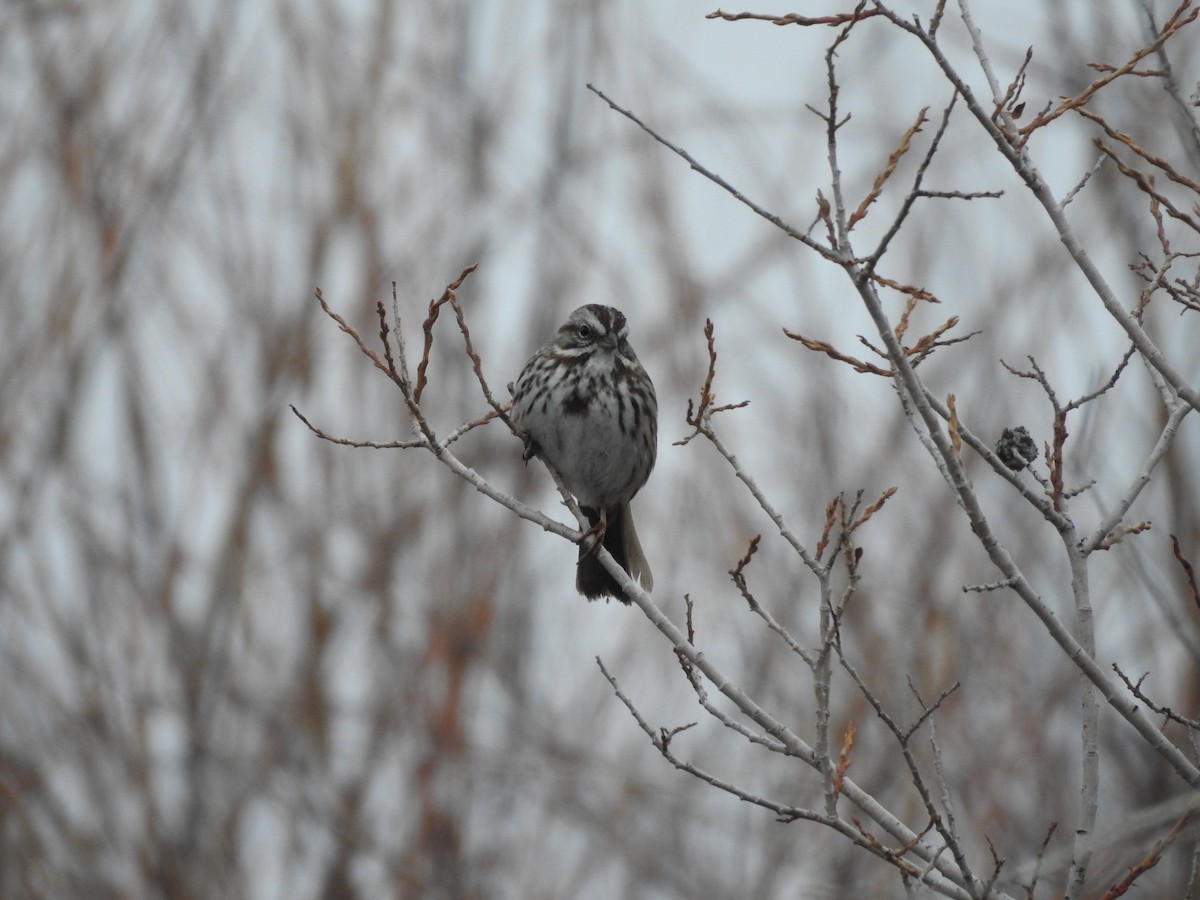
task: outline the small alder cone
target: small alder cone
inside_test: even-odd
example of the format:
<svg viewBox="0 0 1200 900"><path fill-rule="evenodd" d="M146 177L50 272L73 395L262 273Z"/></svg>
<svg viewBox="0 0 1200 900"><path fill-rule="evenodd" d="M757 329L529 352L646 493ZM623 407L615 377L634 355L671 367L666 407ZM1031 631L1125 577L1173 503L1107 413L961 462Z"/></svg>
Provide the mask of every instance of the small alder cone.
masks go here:
<svg viewBox="0 0 1200 900"><path fill-rule="evenodd" d="M562 326L526 363L515 385L512 421L527 436L525 459L538 454L558 472L591 524L592 539L581 543L575 586L589 600L610 595L628 604L632 602L594 555L600 541L627 573L648 590L653 587L652 575L637 536L629 503L645 483L655 463L657 444L657 402L653 385L628 342L626 317L613 307L591 304L576 309Z"/></svg>
<svg viewBox="0 0 1200 900"><path fill-rule="evenodd" d="M1028 467L1038 456L1037 445L1024 426L1017 426L1011 429L1005 428L996 446L997 457L1010 469L1016 471L1020 471Z"/></svg>

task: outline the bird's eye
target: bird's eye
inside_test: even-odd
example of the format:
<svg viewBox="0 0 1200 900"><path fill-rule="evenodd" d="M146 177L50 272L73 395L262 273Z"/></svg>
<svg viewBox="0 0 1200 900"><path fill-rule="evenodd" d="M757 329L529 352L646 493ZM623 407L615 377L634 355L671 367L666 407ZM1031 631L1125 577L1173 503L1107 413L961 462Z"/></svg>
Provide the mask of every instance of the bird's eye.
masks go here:
<svg viewBox="0 0 1200 900"><path fill-rule="evenodd" d="M592 335L592 328L585 324L578 327L578 333L581 339L589 339Z"/></svg>

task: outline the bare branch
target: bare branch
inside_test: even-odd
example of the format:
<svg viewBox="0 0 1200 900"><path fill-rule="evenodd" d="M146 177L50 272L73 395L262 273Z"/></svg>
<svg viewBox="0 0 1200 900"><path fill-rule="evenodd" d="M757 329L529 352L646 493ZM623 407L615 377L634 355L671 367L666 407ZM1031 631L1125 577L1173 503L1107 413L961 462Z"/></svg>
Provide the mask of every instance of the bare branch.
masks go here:
<svg viewBox="0 0 1200 900"><path fill-rule="evenodd" d="M428 446L426 441L421 438L409 441L386 442L382 443L367 441L356 441L338 437L331 435L315 426L293 405L289 404L289 408L304 425L318 437L329 442L341 445L359 448L382 449L401 449L424 448Z"/></svg>
<svg viewBox="0 0 1200 900"><path fill-rule="evenodd" d="M478 358L471 347L469 335L454 293L470 273L477 268L479 264L471 264L462 270L459 276L448 285L440 297L430 301L428 314L422 325L424 340L422 355L417 367L416 381L413 396L414 401L419 404L425 386L427 382L426 376L433 339L433 329L443 305L451 303L457 314L459 323L467 343L468 352L473 362L478 363ZM485 395L494 406L481 373L476 367L476 372L484 389Z"/></svg>
<svg viewBox="0 0 1200 900"><path fill-rule="evenodd" d="M1094 81L1073 97L1065 98L1052 111L1041 114L1019 130L1023 141L1028 139L1032 132L1050 123L1066 112L1078 109L1088 102L1097 92L1118 78L1136 72L1136 66L1144 58L1157 52L1168 39L1196 19L1200 9L1189 9L1193 0L1184 0L1164 24L1157 37L1148 45L1139 49L1123 65L1116 67L1104 66L1105 74Z"/></svg>
<svg viewBox="0 0 1200 900"><path fill-rule="evenodd" d="M713 414L743 408L749 405L749 400L714 407L715 395L712 388L714 379L717 354L715 346L714 326L711 320L706 320L704 332L706 337L709 362L704 382L701 387L699 401L694 405L689 398L685 421L694 428L693 432L673 444L675 446L683 446L703 432L702 424L710 419Z"/></svg>
<svg viewBox="0 0 1200 900"><path fill-rule="evenodd" d="M1183 555L1178 537L1172 533L1172 547L1174 555L1184 571L1190 590L1193 603L1200 611L1200 588L1197 584L1197 580L1194 568L1190 562Z"/></svg>
<svg viewBox="0 0 1200 900"><path fill-rule="evenodd" d="M798 341L807 349L824 354L837 361L848 364L856 371L863 374L872 374L890 378L894 373L890 370L886 370L872 364L844 354L837 350L829 343L815 339L809 338L784 328L783 332L788 338Z"/></svg>
<svg viewBox="0 0 1200 900"><path fill-rule="evenodd" d="M818 17L806 17L793 14L778 16L750 12L728 13L718 10L706 15L706 19L721 19L725 21L736 21L749 19L763 21L779 26L793 25L810 26L836 26L858 21L877 15L877 11L860 9L854 12Z"/></svg>
<svg viewBox="0 0 1200 900"><path fill-rule="evenodd" d="M1168 833L1158 841L1147 855L1130 869L1126 876L1112 886L1103 896L1103 900L1112 900L1126 893L1138 877L1154 867L1160 862L1163 850L1172 843L1191 818L1191 812L1182 815L1175 823Z"/></svg>
<svg viewBox="0 0 1200 900"><path fill-rule="evenodd" d="M871 189L848 219L847 229L852 229L858 221L866 217L869 208L880 195L884 186L893 173L901 158L908 152L913 137L920 132L921 128L928 120L928 107L924 107L919 112L915 122L902 136L896 148L891 152L885 165L876 177Z"/></svg>
<svg viewBox="0 0 1200 900"><path fill-rule="evenodd" d="M607 103L615 111L629 119L658 142L686 161L692 169L719 186L741 203L765 219L788 235L831 261L839 261L835 252L822 246L803 233L784 222L781 218L755 203L731 185L723 178L701 164L685 150L669 141L644 123L631 111L619 106L603 92L590 83L585 86Z"/></svg>
<svg viewBox="0 0 1200 900"><path fill-rule="evenodd" d="M1168 707L1157 704L1144 694L1140 687L1149 673L1143 674L1135 684L1124 673L1117 664L1113 663L1112 668L1134 696L1152 711L1168 720L1173 721L1189 729L1200 730L1200 720L1187 718L1175 713Z"/></svg>

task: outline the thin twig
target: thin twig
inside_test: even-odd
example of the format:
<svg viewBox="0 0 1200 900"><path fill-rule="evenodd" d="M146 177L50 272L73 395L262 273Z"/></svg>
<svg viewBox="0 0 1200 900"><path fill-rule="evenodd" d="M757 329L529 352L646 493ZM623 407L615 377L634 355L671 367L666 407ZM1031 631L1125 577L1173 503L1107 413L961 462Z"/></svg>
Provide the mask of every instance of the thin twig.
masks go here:
<svg viewBox="0 0 1200 900"><path fill-rule="evenodd" d="M726 21L738 21L747 19L765 21L778 26L794 25L807 26L832 26L841 25L875 16L878 12L871 10L860 10L850 13L843 13L819 17L807 17L794 14L779 16L750 12L728 13L718 10L706 15L706 19L720 19Z"/></svg>
<svg viewBox="0 0 1200 900"><path fill-rule="evenodd" d="M1191 719L1180 715L1174 712L1168 707L1157 704L1153 701L1142 691L1141 686L1147 677L1148 673L1142 675L1136 682L1132 682L1119 667L1115 662L1111 666L1133 695L1150 710L1168 720L1173 721L1189 729L1200 730L1200 719Z"/></svg>
<svg viewBox="0 0 1200 900"><path fill-rule="evenodd" d="M768 211L748 198L723 178L700 163L684 149L671 142L647 125L631 111L618 105L603 92L589 82L586 87L607 103L611 109L626 117L655 140L679 156L695 171L719 186L740 202L794 239L799 241L831 261L839 261L838 254L822 246L804 233L786 223L777 215Z"/></svg>
<svg viewBox="0 0 1200 900"><path fill-rule="evenodd" d="M293 404L288 406L301 422L320 439L336 444L359 448L382 449L410 449L427 447L427 442L420 438L409 441L377 442L367 441L357 441L334 436L313 425Z"/></svg>
<svg viewBox="0 0 1200 900"><path fill-rule="evenodd" d="M1125 894L1140 875L1153 868L1160 862L1163 850L1172 843L1186 824L1190 821L1191 812L1183 814L1175 823L1168 833L1164 835L1140 861L1130 868L1126 876L1112 886L1103 896L1102 900L1112 900Z"/></svg>

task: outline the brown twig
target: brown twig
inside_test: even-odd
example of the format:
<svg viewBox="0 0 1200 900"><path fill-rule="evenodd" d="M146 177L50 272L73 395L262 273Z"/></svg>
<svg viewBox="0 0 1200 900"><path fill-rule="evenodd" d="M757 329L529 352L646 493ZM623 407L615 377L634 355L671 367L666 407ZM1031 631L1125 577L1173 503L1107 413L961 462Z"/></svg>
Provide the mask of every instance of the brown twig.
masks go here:
<svg viewBox="0 0 1200 900"><path fill-rule="evenodd" d="M916 169L912 182L912 187L902 201L899 209L873 251L863 262L863 268L874 280L876 266L906 221L918 198L946 198L969 199L986 196L1000 196L1003 192L981 192L973 193L953 191L932 191L923 189L924 178L940 148L942 139L948 127L952 114L960 95L957 89L941 113L941 121ZM930 294L925 298L937 302Z"/></svg>
<svg viewBox="0 0 1200 900"><path fill-rule="evenodd" d="M832 207L829 201L824 195L822 191L818 189L816 199L818 208L817 219L825 225L826 231L826 239L831 250L837 250L837 244L836 231L831 213Z"/></svg>
<svg viewBox="0 0 1200 900"><path fill-rule="evenodd" d="M413 395L414 402L419 404L423 390L427 383L426 372L428 367L433 338L433 328L439 316L440 308L449 302L455 310L460 327L466 339L468 353L474 363L478 364L478 357L471 346L469 334L455 292L469 274L476 270L478 262L464 268L457 279L450 283L439 298L430 301L428 314L422 325L424 340L422 355L417 367L417 375ZM489 393L484 393L494 408L498 408ZM482 374L476 366L476 372L486 390Z"/></svg>
<svg viewBox="0 0 1200 900"><path fill-rule="evenodd" d="M1026 82L1027 71L1033 57L1033 47L1028 47L1024 59L1016 74L1010 83L1003 97L996 104L992 116L992 121L997 122L1002 111L1009 110L1010 114L1015 118L1019 115L1018 108L1023 107L1024 103L1018 103Z"/></svg>
<svg viewBox="0 0 1200 900"><path fill-rule="evenodd" d="M1100 90L1121 76L1135 72L1138 63L1147 56L1156 52L1162 44L1181 29L1195 20L1200 13L1200 9L1189 9L1193 0L1184 0L1168 19L1155 39L1148 45L1136 51L1126 63L1118 67L1108 67L1104 75L1094 81L1073 97L1065 98L1055 107L1040 114L1019 130L1020 139L1019 143L1023 145L1034 131L1048 124L1067 112L1083 106Z"/></svg>
<svg viewBox="0 0 1200 900"><path fill-rule="evenodd" d="M715 347L715 328L711 319L706 319L704 330L707 346L709 361L705 378L702 384L698 403L694 404L689 398L685 421L695 429L692 433L673 443L673 446L683 446L702 433L706 422L713 414L745 407L749 404L749 400L714 407L715 395L712 389L714 379L717 354Z"/></svg>
<svg viewBox="0 0 1200 900"><path fill-rule="evenodd" d="M845 777L850 765L856 734L856 726L852 719L847 725L843 735L843 739L838 758L833 780L833 788L835 800L840 795L844 782Z"/></svg>
<svg viewBox="0 0 1200 900"><path fill-rule="evenodd" d="M386 364L373 350L368 347L357 330L348 324L342 316L331 309L324 299L321 291L318 287L314 292L315 296L325 313L336 322L341 330L349 335L356 343L360 350L372 361L375 366L397 384L403 390L407 390L406 386L395 370L394 365Z"/></svg>
<svg viewBox="0 0 1200 900"><path fill-rule="evenodd" d="M820 560L829 542L832 530L837 521L838 512L843 503L843 499L840 494L827 503L825 514L825 521L821 536L816 547L815 559Z"/></svg>
<svg viewBox="0 0 1200 900"><path fill-rule="evenodd" d="M1133 181L1137 187L1149 196L1153 202L1165 209L1171 217L1185 224L1194 231L1200 232L1200 224L1188 214L1180 210L1164 195L1155 186L1153 177L1146 174L1125 164L1117 155L1113 148L1097 138L1094 142L1098 149L1112 160L1121 174Z"/></svg>
<svg viewBox="0 0 1200 900"><path fill-rule="evenodd" d="M869 208L880 195L884 186L893 173L901 158L908 152L913 137L920 132L921 128L928 120L927 115L929 107L927 106L919 111L916 121L902 136L897 146L890 154L884 167L876 177L871 189L851 215L847 224L847 230L852 229L857 222L866 217Z"/></svg>
<svg viewBox="0 0 1200 900"><path fill-rule="evenodd" d="M1165 159L1150 153L1139 145L1131 136L1114 128L1101 116L1085 108L1078 108L1076 112L1100 126L1112 140L1118 141L1144 160L1160 170L1172 181L1190 190L1195 193L1200 194L1200 183L1180 173Z"/></svg>
<svg viewBox="0 0 1200 900"><path fill-rule="evenodd" d="M910 295L907 300L903 311L894 331L897 341L902 341L905 334L908 328L910 316L916 307L917 297Z"/></svg>
<svg viewBox="0 0 1200 900"><path fill-rule="evenodd" d="M744 583L744 572L758 548L762 535L757 533L750 541L747 552L738 561L733 569L729 570L729 574L733 579L735 583Z"/></svg>
<svg viewBox="0 0 1200 900"><path fill-rule="evenodd" d="M840 352L829 343L810 338L783 328L784 334L789 338L797 341L810 350L823 353L833 359L850 365L854 370L864 374L872 374L890 378L893 374L892 369L884 369Z"/></svg>
<svg viewBox="0 0 1200 900"><path fill-rule="evenodd" d="M1069 412L1082 406L1098 398L1113 388L1116 384L1137 349L1132 344L1127 350L1107 381L1097 389L1067 403L1063 408L1064 412Z"/></svg>
<svg viewBox="0 0 1200 900"><path fill-rule="evenodd" d="M851 821L863 839L866 846L873 850L880 856L898 868L902 873L911 877L917 877L920 873L913 865L902 858L915 844L903 846L895 850L886 847L873 835L868 832L857 817L851 817ZM915 837L918 841L925 832L923 832Z"/></svg>
<svg viewBox="0 0 1200 900"><path fill-rule="evenodd" d="M897 493L898 489L895 485L886 489L875 502L868 506L859 516L849 523L846 530L849 532L853 532L863 525L875 514L882 508L889 499Z"/></svg>
<svg viewBox="0 0 1200 900"><path fill-rule="evenodd" d="M830 343L802 335L783 327L783 332L788 338L798 341L807 349L825 354L836 361L845 363L861 374L872 374L884 377L893 377L894 371L890 368L886 369L841 352ZM935 349L967 341L981 332L977 331L958 337L943 340L939 338L959 323L958 317L953 316L931 332L921 337L912 346L902 346L901 351L917 365L930 355ZM916 299L915 294L911 294L895 330L896 339L900 340L909 327L909 317ZM857 339L865 346L883 359L888 359L887 352L875 346L860 334Z"/></svg>
<svg viewBox="0 0 1200 900"><path fill-rule="evenodd" d="M906 295L932 303L940 303L939 299L928 290L911 285L903 284L872 272L871 277L872 281Z"/></svg>
<svg viewBox="0 0 1200 900"><path fill-rule="evenodd" d="M1200 611L1200 588L1198 588L1195 571L1192 565L1183 554L1179 539L1175 534L1170 534L1175 557L1183 569L1191 592L1191 599Z"/></svg>
<svg viewBox="0 0 1200 900"><path fill-rule="evenodd" d="M957 316L954 316L928 334L922 337L912 346L903 348L906 355L914 359L914 366L921 362L937 348L949 346L967 341L981 333L978 329L964 335L943 340L938 339L944 334L958 324L959 320Z"/></svg>
<svg viewBox="0 0 1200 900"><path fill-rule="evenodd" d="M1103 896L1103 900L1114 900L1126 893L1140 875L1156 866L1161 860L1162 851L1173 842L1185 825L1189 822L1191 815L1190 811L1181 816L1167 834L1157 842L1146 856L1131 868L1124 878L1113 885Z"/></svg>
<svg viewBox="0 0 1200 900"><path fill-rule="evenodd" d="M754 20L765 21L778 26L794 25L807 26L835 26L860 21L877 15L878 11L861 9L851 13L842 13L819 17L806 17L795 14L775 15L748 12L727 13L719 9L706 15L705 19L720 19L725 21Z"/></svg>
<svg viewBox="0 0 1200 900"><path fill-rule="evenodd" d="M955 457L958 461L962 465L961 452L962 439L959 430L959 424L956 406L956 399L954 394L948 394L946 398L946 405L949 411L949 417L947 423L948 432L951 440L951 447Z"/></svg>
<svg viewBox="0 0 1200 900"><path fill-rule="evenodd" d="M384 356L388 366L388 370L394 381L401 376L397 371L391 348L389 336L390 329L387 320L386 310L383 301L379 300L376 305L376 310L380 325L380 338L384 348ZM393 281L393 297L395 294L395 285Z"/></svg>

